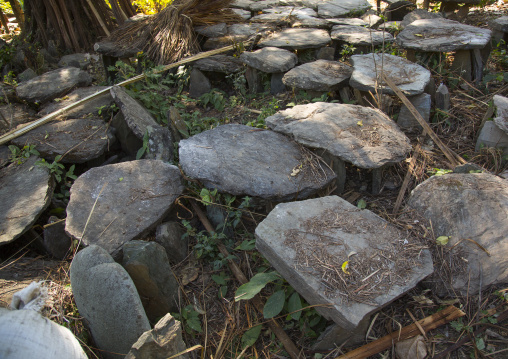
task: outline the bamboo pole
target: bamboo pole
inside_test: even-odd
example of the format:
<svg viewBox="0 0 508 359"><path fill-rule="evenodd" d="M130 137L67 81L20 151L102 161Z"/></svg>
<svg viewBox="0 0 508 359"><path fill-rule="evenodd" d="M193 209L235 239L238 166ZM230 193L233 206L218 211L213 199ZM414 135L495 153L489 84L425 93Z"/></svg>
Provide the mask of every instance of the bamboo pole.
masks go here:
<svg viewBox="0 0 508 359"><path fill-rule="evenodd" d="M62 14L63 19L68 31L70 39L74 47L74 51L78 52L80 49L79 41L78 40L76 34L74 30L73 23L70 18L68 9L64 0L57 0Z"/></svg>
<svg viewBox="0 0 508 359"><path fill-rule="evenodd" d="M101 27L106 35L106 36L110 36L110 32L99 13L93 4L91 0L86 0L95 17L99 23Z"/></svg>
<svg viewBox="0 0 508 359"><path fill-rule="evenodd" d="M3 12L1 8L0 9L0 19L1 23L5 29L6 33L9 34L10 32L9 28L8 27L8 20L6 16Z"/></svg>

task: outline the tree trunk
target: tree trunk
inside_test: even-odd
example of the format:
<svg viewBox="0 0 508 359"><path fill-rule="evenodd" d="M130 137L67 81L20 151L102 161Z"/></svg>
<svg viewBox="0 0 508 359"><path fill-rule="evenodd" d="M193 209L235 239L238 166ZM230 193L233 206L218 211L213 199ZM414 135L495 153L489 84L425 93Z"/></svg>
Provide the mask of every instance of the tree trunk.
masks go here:
<svg viewBox="0 0 508 359"><path fill-rule="evenodd" d="M21 30L24 31L25 18L24 15L23 11L18 0L9 0L10 5L17 20Z"/></svg>

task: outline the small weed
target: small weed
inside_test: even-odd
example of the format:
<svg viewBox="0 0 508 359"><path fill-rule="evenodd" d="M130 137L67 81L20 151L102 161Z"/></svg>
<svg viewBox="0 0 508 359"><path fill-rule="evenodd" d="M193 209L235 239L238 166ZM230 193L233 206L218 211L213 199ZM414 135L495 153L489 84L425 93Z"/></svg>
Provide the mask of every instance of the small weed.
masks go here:
<svg viewBox="0 0 508 359"><path fill-rule="evenodd" d="M204 107L205 107L209 104L213 105L213 107L217 110L222 112L224 109L227 101L225 97L225 93L224 92L217 89L212 89L211 91L202 95L199 99L200 104Z"/></svg>
<svg viewBox="0 0 508 359"><path fill-rule="evenodd" d="M201 321L199 317L200 313L196 310L192 304L189 304L181 310L181 314L174 314L174 317L178 320L182 322L185 330L188 334L194 334L194 332L200 333L202 332Z"/></svg>
<svg viewBox="0 0 508 359"><path fill-rule="evenodd" d="M55 198L60 199L67 203L70 197L70 188L73 182L77 177L74 173L75 165L70 166L67 171L65 167L60 161L62 156L58 155L52 163L47 162L45 159L40 159L42 160L36 162L36 165L47 168L52 176L54 177L59 186L58 191L54 193Z"/></svg>
<svg viewBox="0 0 508 359"><path fill-rule="evenodd" d="M340 53L341 55L341 61L345 61L351 56L355 54L356 48L353 44L344 44Z"/></svg>
<svg viewBox="0 0 508 359"><path fill-rule="evenodd" d="M35 149L35 145L26 145L22 148L21 149L18 147L14 145L9 145L8 148L9 149L11 153L10 152L9 158L10 162L18 164L18 165L23 163L32 155L38 156L41 154Z"/></svg>
<svg viewBox="0 0 508 359"><path fill-rule="evenodd" d="M261 108L261 112L258 116L255 121L250 121L245 125L257 128L266 128L265 119L268 117L273 115L277 112L278 112L280 108L281 100L278 99L274 97L272 97L272 98L267 105Z"/></svg>

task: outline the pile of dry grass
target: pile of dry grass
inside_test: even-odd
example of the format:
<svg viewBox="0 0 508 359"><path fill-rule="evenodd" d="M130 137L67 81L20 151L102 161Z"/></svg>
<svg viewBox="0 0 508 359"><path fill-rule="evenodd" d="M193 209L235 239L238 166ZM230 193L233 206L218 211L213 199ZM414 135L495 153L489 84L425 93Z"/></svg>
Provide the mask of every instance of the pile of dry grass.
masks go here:
<svg viewBox="0 0 508 359"><path fill-rule="evenodd" d="M108 40L113 42L123 47L136 48L142 49L152 61L158 65L173 63L185 57L199 52L199 47L194 30L194 26L209 25L220 23L230 23L243 21L241 17L233 12L230 8L232 0L176 0L156 15L143 17L127 22L112 33Z"/></svg>

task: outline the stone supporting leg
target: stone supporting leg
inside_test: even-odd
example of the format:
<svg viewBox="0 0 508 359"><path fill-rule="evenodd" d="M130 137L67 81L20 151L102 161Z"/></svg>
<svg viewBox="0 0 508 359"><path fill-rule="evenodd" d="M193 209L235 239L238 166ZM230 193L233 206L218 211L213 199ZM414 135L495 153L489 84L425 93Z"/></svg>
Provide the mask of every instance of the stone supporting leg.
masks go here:
<svg viewBox="0 0 508 359"><path fill-rule="evenodd" d="M473 77L472 72L472 66L471 51L467 50L460 50L455 53L454 60L451 67L451 71L455 73L465 80L471 82Z"/></svg>
<svg viewBox="0 0 508 359"><path fill-rule="evenodd" d="M261 91L262 89L261 75L260 75L259 71L249 66L250 67L247 67L245 75L247 80L248 85L250 93L257 93Z"/></svg>
<svg viewBox="0 0 508 359"><path fill-rule="evenodd" d="M376 195L380 193L382 185L382 171L384 166L372 170L372 194Z"/></svg>
<svg viewBox="0 0 508 359"><path fill-rule="evenodd" d="M286 91L286 87L282 80L284 73L272 73L271 76L271 94L274 95L281 93Z"/></svg>
<svg viewBox="0 0 508 359"><path fill-rule="evenodd" d="M345 162L339 158L326 151L323 152L319 151L316 153L321 156L321 157L330 167L335 173L337 177L335 181L335 185L336 189L333 192L333 194L338 195L342 194L344 190L346 181L346 173Z"/></svg>

